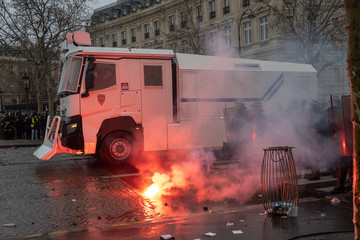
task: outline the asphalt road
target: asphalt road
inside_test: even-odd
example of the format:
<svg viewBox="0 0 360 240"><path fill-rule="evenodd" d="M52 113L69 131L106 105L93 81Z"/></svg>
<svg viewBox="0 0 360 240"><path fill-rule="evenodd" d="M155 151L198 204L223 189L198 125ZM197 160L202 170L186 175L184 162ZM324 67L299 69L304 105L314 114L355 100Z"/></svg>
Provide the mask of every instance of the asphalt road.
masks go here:
<svg viewBox="0 0 360 240"><path fill-rule="evenodd" d="M351 211L351 196L346 193L338 196L341 201L341 205L335 206L330 203L331 198L326 198L328 192L335 184L336 179L328 176L316 182L299 181L300 206L299 213L302 217L285 219L265 217L259 196L259 176L256 170L246 169L240 164L210 167L205 153L185 157L181 155L167 157L153 158L148 156L146 162L142 159L135 159L137 168L127 165L114 167L102 164L93 158L61 154L48 161L40 161L33 156L34 147L26 148L3 148L0 152L0 239L158 239L161 234L170 233L176 235L176 239L189 239L204 238L203 232L218 231L218 236L211 239L244 239L233 235L230 229L242 228L247 235L241 235L247 239L286 239L307 234L342 231L341 237L352 235ZM144 190L153 183L152 178L156 172L170 176L171 189L162 195L151 199L144 197ZM335 238L330 237L310 239L345 239ZM226 223L236 223L227 227Z"/></svg>

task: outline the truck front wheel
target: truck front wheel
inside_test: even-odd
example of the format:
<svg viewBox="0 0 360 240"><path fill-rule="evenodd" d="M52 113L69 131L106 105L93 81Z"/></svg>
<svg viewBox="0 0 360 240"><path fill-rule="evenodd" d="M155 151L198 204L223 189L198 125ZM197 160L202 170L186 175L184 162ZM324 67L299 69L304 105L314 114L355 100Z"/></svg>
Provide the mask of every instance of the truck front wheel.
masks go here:
<svg viewBox="0 0 360 240"><path fill-rule="evenodd" d="M104 160L113 164L119 164L123 163L127 160L129 160L132 154L131 136L129 134L122 132L113 132L106 136L102 143L100 151L101 158Z"/></svg>

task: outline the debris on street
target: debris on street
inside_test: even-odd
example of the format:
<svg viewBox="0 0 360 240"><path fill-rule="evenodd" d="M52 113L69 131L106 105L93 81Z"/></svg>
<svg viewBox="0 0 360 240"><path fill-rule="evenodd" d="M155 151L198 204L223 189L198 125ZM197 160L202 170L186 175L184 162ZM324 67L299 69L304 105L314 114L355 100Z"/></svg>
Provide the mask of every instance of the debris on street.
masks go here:
<svg viewBox="0 0 360 240"><path fill-rule="evenodd" d="M166 235L161 235L160 238L160 240L175 240L175 239L172 235L168 234L164 234Z"/></svg>
<svg viewBox="0 0 360 240"><path fill-rule="evenodd" d="M233 230L233 232L232 230L233 234L242 234L244 232L241 230Z"/></svg>
<svg viewBox="0 0 360 240"><path fill-rule="evenodd" d="M341 200L335 197L331 200L331 204L335 205L340 204L341 201L339 201Z"/></svg>
<svg viewBox="0 0 360 240"><path fill-rule="evenodd" d="M9 224L4 224L1 226L6 227L16 227L16 224L14 223L7 223Z"/></svg>
<svg viewBox="0 0 360 240"><path fill-rule="evenodd" d="M204 234L206 236L210 236L211 237L216 236L216 233L209 232Z"/></svg>
<svg viewBox="0 0 360 240"><path fill-rule="evenodd" d="M227 226L233 226L235 224L233 223L228 222L226 225Z"/></svg>

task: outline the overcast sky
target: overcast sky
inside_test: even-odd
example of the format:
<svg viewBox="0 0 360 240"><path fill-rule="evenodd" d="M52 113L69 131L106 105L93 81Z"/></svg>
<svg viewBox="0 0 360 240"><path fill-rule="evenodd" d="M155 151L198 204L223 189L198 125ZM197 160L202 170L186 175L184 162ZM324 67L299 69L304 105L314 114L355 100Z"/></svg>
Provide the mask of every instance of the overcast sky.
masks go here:
<svg viewBox="0 0 360 240"><path fill-rule="evenodd" d="M94 0L94 3L91 4L92 8L94 9L102 7L109 4L117 2L117 0Z"/></svg>

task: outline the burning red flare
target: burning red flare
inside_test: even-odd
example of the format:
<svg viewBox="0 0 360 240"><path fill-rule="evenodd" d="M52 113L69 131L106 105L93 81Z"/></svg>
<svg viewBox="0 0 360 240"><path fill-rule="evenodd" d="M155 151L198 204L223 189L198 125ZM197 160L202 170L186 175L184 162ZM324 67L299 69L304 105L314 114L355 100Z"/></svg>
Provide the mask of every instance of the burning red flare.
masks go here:
<svg viewBox="0 0 360 240"><path fill-rule="evenodd" d="M152 184L147 190L144 194L146 197L151 198L155 196L159 191L159 186L156 184Z"/></svg>

